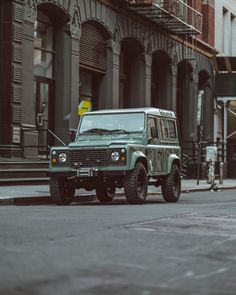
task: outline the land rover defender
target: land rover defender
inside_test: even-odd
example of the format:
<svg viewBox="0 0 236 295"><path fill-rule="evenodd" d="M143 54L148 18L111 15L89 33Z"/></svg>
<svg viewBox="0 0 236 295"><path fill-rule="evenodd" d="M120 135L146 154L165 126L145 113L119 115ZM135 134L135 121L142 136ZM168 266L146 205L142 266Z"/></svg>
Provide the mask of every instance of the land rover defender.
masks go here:
<svg viewBox="0 0 236 295"><path fill-rule="evenodd" d="M73 201L76 189L95 190L98 200L103 203L112 201L115 195L116 188L123 188L125 197L128 203L135 204L145 202L147 195L148 185L161 186L163 198L167 202L177 202L179 198L181 189L181 152L179 141L176 115L172 111L154 108L131 108L125 109L100 110L83 114L80 120L75 140L67 146L51 148L49 171L50 179L49 184L51 196L57 205L67 205Z"/></svg>

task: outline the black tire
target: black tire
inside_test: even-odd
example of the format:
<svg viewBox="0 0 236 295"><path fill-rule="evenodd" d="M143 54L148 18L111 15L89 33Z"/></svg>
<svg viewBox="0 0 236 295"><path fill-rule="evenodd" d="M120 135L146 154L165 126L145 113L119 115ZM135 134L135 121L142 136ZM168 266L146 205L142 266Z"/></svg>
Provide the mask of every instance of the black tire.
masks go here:
<svg viewBox="0 0 236 295"><path fill-rule="evenodd" d="M49 181L50 194L54 202L58 205L68 205L73 201L75 192L75 188L74 181L72 180L68 180L67 178L61 177L51 177Z"/></svg>
<svg viewBox="0 0 236 295"><path fill-rule="evenodd" d="M166 202L177 202L179 198L181 190L181 179L179 167L175 164L173 164L171 172L163 181L162 188L162 193L163 197Z"/></svg>
<svg viewBox="0 0 236 295"><path fill-rule="evenodd" d="M111 202L113 200L115 193L116 189L114 185L105 183L100 183L102 184L97 185L96 190L96 194L99 201L103 203Z"/></svg>
<svg viewBox="0 0 236 295"><path fill-rule="evenodd" d="M124 187L125 196L128 203L133 204L141 204L145 202L147 195L148 183L148 179L146 170L144 166L141 162L138 162L135 167L133 171L128 174L125 180Z"/></svg>

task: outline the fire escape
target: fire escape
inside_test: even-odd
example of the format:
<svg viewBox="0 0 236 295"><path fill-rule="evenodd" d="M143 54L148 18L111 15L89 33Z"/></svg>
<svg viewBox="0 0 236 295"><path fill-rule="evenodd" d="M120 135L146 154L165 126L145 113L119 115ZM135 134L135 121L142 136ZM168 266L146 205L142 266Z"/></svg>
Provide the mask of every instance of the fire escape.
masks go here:
<svg viewBox="0 0 236 295"><path fill-rule="evenodd" d="M170 32L174 35L179 35L185 36L201 34L202 26L202 14L188 5L182 0L126 0L129 9L135 12L143 17L148 19L159 26Z"/></svg>

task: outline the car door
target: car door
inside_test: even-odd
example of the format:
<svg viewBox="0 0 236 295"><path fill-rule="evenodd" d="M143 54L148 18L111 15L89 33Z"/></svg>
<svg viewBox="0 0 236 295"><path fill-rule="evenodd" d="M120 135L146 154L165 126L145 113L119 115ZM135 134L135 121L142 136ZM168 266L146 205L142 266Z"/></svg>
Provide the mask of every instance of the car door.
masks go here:
<svg viewBox="0 0 236 295"><path fill-rule="evenodd" d="M162 175L166 173L166 135L165 122L163 118L159 117L157 121L157 127L159 136L158 140L157 153L157 161L158 165L157 169L158 175Z"/></svg>
<svg viewBox="0 0 236 295"><path fill-rule="evenodd" d="M147 146L148 152L148 159L149 175L152 176L160 175L162 173L163 167L163 154L164 150L162 146L160 146L160 134L158 126L158 118L154 116L148 116L147 129L147 136L148 142ZM155 127L157 131L157 136L155 137L152 136L151 128L152 128Z"/></svg>

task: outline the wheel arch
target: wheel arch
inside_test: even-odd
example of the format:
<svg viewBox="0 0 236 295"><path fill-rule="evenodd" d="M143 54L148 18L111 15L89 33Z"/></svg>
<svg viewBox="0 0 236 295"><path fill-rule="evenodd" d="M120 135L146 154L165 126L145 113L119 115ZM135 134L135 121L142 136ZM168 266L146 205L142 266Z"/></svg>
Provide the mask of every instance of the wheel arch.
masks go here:
<svg viewBox="0 0 236 295"><path fill-rule="evenodd" d="M137 162L139 162L143 163L143 164L147 172L148 170L148 164L147 159L144 153L140 151L137 151L133 153L131 161L131 165L130 168L133 169L134 169Z"/></svg>
<svg viewBox="0 0 236 295"><path fill-rule="evenodd" d="M177 155L170 155L168 162L167 171L168 174L172 172L171 171L173 164L177 165L180 170L181 170L181 162Z"/></svg>

